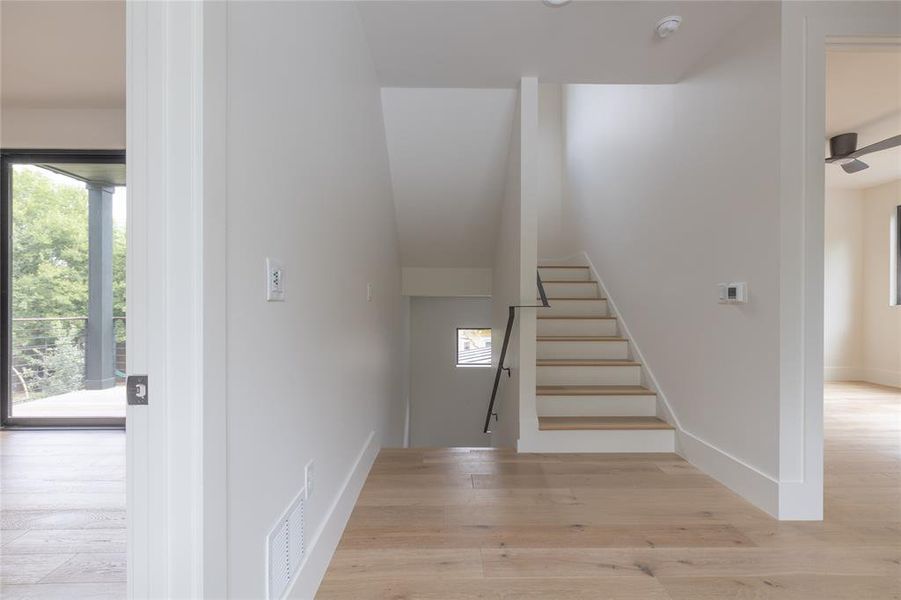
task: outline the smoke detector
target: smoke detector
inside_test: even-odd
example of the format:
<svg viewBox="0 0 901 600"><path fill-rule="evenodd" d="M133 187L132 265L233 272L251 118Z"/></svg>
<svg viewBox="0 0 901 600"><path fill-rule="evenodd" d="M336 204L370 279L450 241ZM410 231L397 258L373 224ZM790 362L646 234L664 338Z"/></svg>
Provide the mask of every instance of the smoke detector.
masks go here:
<svg viewBox="0 0 901 600"><path fill-rule="evenodd" d="M656 33L659 38L663 39L668 37L677 31L681 24L682 20L681 16L674 15L672 16L667 16L659 21L656 26Z"/></svg>
<svg viewBox="0 0 901 600"><path fill-rule="evenodd" d="M541 0L547 6L555 8L563 6L569 3L572 0Z"/></svg>

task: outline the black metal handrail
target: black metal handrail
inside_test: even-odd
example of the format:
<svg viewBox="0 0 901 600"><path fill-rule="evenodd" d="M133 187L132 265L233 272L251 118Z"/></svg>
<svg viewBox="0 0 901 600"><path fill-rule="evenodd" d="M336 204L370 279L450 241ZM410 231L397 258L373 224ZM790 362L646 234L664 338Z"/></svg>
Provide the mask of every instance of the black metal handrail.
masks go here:
<svg viewBox="0 0 901 600"><path fill-rule="evenodd" d="M508 307L509 312L502 346L487 412L483 430L484 433L490 433L490 425L492 415L497 421L498 417L497 412L494 410L496 398L502 372L506 371L509 378L511 376L510 367L504 367L504 365L510 337L515 319L515 310L518 308L545 308L550 307L540 274L536 272L538 290L541 302L541 305L512 305Z"/></svg>

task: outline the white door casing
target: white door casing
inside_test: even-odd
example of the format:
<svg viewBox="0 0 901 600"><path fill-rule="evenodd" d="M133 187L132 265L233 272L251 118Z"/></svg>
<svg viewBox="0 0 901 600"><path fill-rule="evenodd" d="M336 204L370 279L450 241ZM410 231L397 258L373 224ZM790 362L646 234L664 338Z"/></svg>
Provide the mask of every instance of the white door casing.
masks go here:
<svg viewBox="0 0 901 600"><path fill-rule="evenodd" d="M223 598L227 595L225 569L227 550L226 522L225 263L225 31L226 3L136 1L127 3L126 19L128 232L127 289L129 353L127 369L130 374L148 374L149 405L127 407L128 597L133 598Z"/></svg>

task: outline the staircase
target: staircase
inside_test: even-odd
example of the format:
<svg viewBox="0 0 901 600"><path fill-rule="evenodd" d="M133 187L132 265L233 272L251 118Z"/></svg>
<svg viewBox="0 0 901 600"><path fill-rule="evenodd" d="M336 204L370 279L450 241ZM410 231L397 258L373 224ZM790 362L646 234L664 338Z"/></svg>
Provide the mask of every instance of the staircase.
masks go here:
<svg viewBox="0 0 901 600"><path fill-rule="evenodd" d="M646 386L641 363L632 358L628 341L621 333L617 317L612 315L588 266L562 266L546 265L538 268L550 306L537 312L537 335L536 404L538 420L537 450L567 452L672 452L674 448L674 429L667 422L657 417L657 394Z"/></svg>

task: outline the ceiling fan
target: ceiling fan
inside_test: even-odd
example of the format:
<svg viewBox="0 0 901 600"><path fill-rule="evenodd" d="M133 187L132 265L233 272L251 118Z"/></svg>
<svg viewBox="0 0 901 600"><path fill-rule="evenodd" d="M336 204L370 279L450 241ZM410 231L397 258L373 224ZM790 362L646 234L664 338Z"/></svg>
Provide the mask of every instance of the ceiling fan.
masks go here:
<svg viewBox="0 0 901 600"><path fill-rule="evenodd" d="M871 153L901 146L901 135L890 137L857 150L857 133L844 133L833 137L829 140L831 156L825 159L826 163L838 163L846 173L852 174L864 170L870 166L863 162L857 158Z"/></svg>

